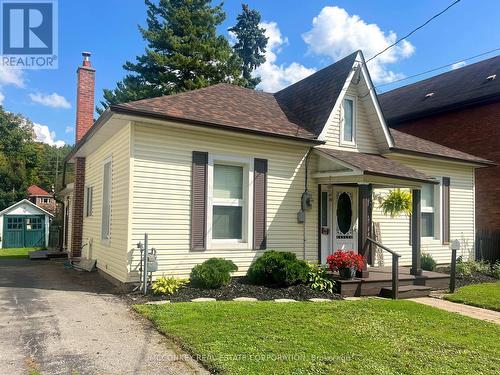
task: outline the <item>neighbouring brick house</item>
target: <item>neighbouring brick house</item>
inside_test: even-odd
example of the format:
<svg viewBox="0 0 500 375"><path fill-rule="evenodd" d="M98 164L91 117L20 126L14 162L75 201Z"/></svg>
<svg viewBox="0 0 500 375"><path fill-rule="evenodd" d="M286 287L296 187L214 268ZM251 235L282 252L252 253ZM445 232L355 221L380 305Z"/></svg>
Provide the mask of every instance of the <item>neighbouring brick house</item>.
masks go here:
<svg viewBox="0 0 500 375"><path fill-rule="evenodd" d="M435 76L379 95L381 106L389 126L406 133L493 161L497 165L487 168L476 169L476 208L475 215L477 231L491 231L500 230L500 55L492 58Z"/></svg>
<svg viewBox="0 0 500 375"><path fill-rule="evenodd" d="M28 189L28 200L46 211L47 211L53 215L55 215L57 208L57 203L52 194L48 192L36 185L31 185Z"/></svg>

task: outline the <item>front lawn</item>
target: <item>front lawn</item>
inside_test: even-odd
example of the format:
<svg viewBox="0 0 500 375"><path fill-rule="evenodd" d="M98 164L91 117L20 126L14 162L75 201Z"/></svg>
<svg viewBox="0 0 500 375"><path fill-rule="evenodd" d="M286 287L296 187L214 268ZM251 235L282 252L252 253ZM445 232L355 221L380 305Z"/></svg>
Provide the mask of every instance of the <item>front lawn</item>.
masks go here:
<svg viewBox="0 0 500 375"><path fill-rule="evenodd" d="M269 302L244 303L240 302L176 303L161 305L136 305L136 310L154 322L158 330L177 341L211 370L232 374L354 374L407 374L424 373L447 374L500 374L500 326L466 317L407 301L377 300L371 299L358 301L340 301L325 303L300 302L281 304Z"/></svg>
<svg viewBox="0 0 500 375"><path fill-rule="evenodd" d="M0 249L0 260L3 259L11 259L28 258L29 253L35 251L43 249L41 248L10 248L6 249Z"/></svg>
<svg viewBox="0 0 500 375"><path fill-rule="evenodd" d="M486 283L466 286L458 289L454 294L446 295L444 298L450 301L461 303L493 310L500 311L500 281L493 283Z"/></svg>

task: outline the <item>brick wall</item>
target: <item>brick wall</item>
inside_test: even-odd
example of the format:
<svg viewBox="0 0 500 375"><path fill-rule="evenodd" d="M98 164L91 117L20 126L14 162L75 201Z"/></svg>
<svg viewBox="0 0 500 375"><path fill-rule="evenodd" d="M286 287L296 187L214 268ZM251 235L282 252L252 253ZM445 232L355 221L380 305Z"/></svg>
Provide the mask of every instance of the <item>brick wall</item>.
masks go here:
<svg viewBox="0 0 500 375"><path fill-rule="evenodd" d="M71 243L71 257L80 257L82 244L83 222L84 198L85 176L85 158L78 157L75 162L75 178L73 194L72 218Z"/></svg>
<svg viewBox="0 0 500 375"><path fill-rule="evenodd" d="M410 121L393 127L410 134L493 161L498 166L476 169L476 230L491 230L500 229L500 102L497 102L441 114L426 118Z"/></svg>
<svg viewBox="0 0 500 375"><path fill-rule="evenodd" d="M93 124L94 120L93 116L94 112L94 98L95 76L95 70L89 66L82 66L78 68L77 74L78 76L77 101L76 128L75 134L77 143L82 138Z"/></svg>

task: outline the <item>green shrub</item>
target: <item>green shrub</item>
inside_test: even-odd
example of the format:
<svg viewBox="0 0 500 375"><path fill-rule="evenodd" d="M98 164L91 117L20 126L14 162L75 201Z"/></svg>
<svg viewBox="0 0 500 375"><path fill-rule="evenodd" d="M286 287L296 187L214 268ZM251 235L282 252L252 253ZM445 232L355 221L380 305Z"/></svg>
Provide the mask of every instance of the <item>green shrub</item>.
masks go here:
<svg viewBox="0 0 500 375"><path fill-rule="evenodd" d="M173 294L182 286L186 284L189 281L185 279L181 279L173 277L167 277L163 276L156 279L152 286L152 290L154 294L160 295L164 295L168 294L169 295Z"/></svg>
<svg viewBox="0 0 500 375"><path fill-rule="evenodd" d="M285 286L294 285L300 283L307 283L309 268L305 261L297 259L296 255L290 252L266 251L263 255L255 260L251 265L247 273L248 280L254 284L280 286Z"/></svg>
<svg viewBox="0 0 500 375"><path fill-rule="evenodd" d="M436 262L431 255L426 253L422 253L421 256L421 267L423 270L430 271L434 271L436 268L437 263Z"/></svg>
<svg viewBox="0 0 500 375"><path fill-rule="evenodd" d="M308 263L309 270L308 273L308 284L313 290L324 291L331 293L333 293L334 281L329 278L325 269L321 267L316 264L312 264Z"/></svg>
<svg viewBox="0 0 500 375"><path fill-rule="evenodd" d="M491 267L491 274L494 278L499 279L500 279L500 262L498 261L493 265Z"/></svg>
<svg viewBox="0 0 500 375"><path fill-rule="evenodd" d="M462 277L466 276L470 276L477 273L488 275L491 273L491 269L489 263L484 261L475 261L473 260L463 261L459 258L456 264L456 272L457 276L461 276Z"/></svg>
<svg viewBox="0 0 500 375"><path fill-rule="evenodd" d="M223 286L229 284L231 278L230 273L238 270L238 268L232 261L221 258L211 258L193 268L190 275L190 279L193 285L200 288L209 289L215 289Z"/></svg>

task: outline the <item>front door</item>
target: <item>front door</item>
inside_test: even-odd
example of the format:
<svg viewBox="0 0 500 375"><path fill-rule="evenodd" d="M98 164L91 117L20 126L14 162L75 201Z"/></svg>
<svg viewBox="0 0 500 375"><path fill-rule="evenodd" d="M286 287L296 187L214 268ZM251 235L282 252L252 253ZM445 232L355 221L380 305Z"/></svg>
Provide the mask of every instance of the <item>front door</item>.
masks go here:
<svg viewBox="0 0 500 375"><path fill-rule="evenodd" d="M357 230L358 216L358 208L357 201L358 191L357 187L334 186L332 190L332 198L333 204L332 211L332 250L334 251L339 249L346 250L353 250L357 252L358 248L358 234Z"/></svg>

